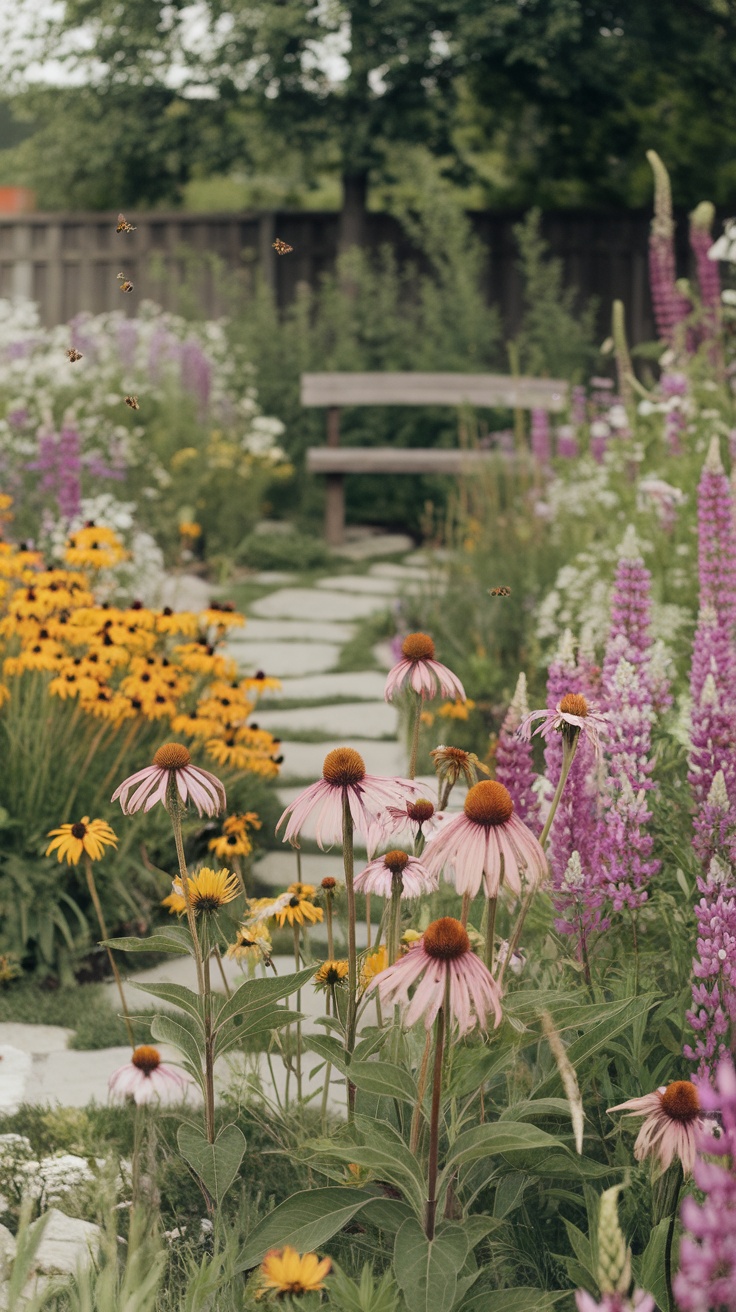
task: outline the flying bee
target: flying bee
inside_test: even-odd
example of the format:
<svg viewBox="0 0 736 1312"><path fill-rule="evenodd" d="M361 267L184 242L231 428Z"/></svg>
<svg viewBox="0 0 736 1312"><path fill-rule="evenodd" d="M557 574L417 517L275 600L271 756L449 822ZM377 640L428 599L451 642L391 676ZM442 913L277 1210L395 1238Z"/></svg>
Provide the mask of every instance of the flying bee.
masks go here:
<svg viewBox="0 0 736 1312"><path fill-rule="evenodd" d="M495 597L509 597L511 594L511 588L507 586L499 586L488 590L490 596Z"/></svg>
<svg viewBox="0 0 736 1312"><path fill-rule="evenodd" d="M278 255L284 255L293 251L293 247L281 239L280 238L276 238L272 245L274 250L276 251Z"/></svg>
<svg viewBox="0 0 736 1312"><path fill-rule="evenodd" d="M138 397L134 395L127 395L124 399L126 405L133 410L137 411L140 407L139 404Z"/></svg>
<svg viewBox="0 0 736 1312"><path fill-rule="evenodd" d="M68 348L66 354L68 359L72 364L77 362L83 358L82 353L73 348Z"/></svg>
<svg viewBox="0 0 736 1312"><path fill-rule="evenodd" d="M123 214L119 212L116 230L117 233L123 233L128 234L136 230L135 226L129 223Z"/></svg>
<svg viewBox="0 0 736 1312"><path fill-rule="evenodd" d="M285 892L277 897L265 907L250 914L247 919L246 924L249 926L260 924L274 915L288 907L293 897L293 893Z"/></svg>
<svg viewBox="0 0 736 1312"><path fill-rule="evenodd" d="M120 283L119 290L123 293L128 293L132 291L134 286L132 282L126 279Z"/></svg>

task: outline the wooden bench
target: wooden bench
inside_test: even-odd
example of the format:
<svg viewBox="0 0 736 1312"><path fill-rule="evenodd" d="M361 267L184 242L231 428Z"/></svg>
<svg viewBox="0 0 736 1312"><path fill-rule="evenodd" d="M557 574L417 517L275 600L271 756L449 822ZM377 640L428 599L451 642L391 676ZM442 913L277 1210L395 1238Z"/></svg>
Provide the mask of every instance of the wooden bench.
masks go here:
<svg viewBox="0 0 736 1312"><path fill-rule="evenodd" d="M467 474L498 454L487 451L436 448L340 447L340 408L358 405L466 406L498 409L562 411L568 403L568 384L564 381L481 374L418 373L314 373L301 376L301 404L307 407L327 407L327 446L307 449L307 470L326 476L325 536L330 545L340 545L344 538L345 509L344 477L353 473L406 474L440 473L453 475Z"/></svg>

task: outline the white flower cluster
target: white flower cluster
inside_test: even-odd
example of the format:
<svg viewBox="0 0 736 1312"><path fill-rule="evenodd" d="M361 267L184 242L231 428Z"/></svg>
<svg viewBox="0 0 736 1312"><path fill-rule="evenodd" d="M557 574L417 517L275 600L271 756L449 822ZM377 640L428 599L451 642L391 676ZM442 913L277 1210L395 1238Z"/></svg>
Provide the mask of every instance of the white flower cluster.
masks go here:
<svg viewBox="0 0 736 1312"><path fill-rule="evenodd" d="M83 1158L74 1154L63 1153L40 1158L35 1157L32 1146L27 1137L13 1133L0 1135L0 1190L0 1212L7 1211L11 1201L19 1202L25 1195L39 1202L42 1207L52 1206L66 1194L79 1186L93 1181L95 1176L88 1162Z"/></svg>

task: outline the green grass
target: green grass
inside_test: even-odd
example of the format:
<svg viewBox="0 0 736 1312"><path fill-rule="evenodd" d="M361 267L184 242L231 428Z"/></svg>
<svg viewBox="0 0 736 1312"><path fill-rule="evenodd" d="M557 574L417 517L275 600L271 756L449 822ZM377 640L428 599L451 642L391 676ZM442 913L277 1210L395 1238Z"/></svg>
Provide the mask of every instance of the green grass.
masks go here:
<svg viewBox="0 0 736 1312"><path fill-rule="evenodd" d="M377 612L358 624L354 636L342 647L336 666L336 672L358 672L381 669L373 653L373 648L378 642L391 638L394 632L393 621L389 610Z"/></svg>
<svg viewBox="0 0 736 1312"><path fill-rule="evenodd" d="M74 984L51 989L43 987L31 980L23 980L3 988L0 992L0 1022L55 1025L74 1030L69 1046L80 1051L127 1045L127 1032L123 1021L110 1001L106 986L98 984ZM133 1024L136 1041L140 1043L151 1041L149 1023L156 1010L144 1005L138 1007L130 996L129 1005L136 1014Z"/></svg>

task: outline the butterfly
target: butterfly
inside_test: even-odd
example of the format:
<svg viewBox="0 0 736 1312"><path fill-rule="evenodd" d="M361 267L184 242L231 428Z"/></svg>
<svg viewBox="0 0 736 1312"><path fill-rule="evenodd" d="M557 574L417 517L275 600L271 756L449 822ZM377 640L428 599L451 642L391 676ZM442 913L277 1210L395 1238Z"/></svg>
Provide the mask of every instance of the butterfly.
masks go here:
<svg viewBox="0 0 736 1312"><path fill-rule="evenodd" d="M123 233L127 234L136 230L135 226L129 223L123 214L119 212L116 230L117 233Z"/></svg>
<svg viewBox="0 0 736 1312"><path fill-rule="evenodd" d="M499 586L488 590L490 596L497 597L509 597L511 594L511 588L506 586Z"/></svg>
<svg viewBox="0 0 736 1312"><path fill-rule="evenodd" d="M124 398L126 404L132 409L137 411L140 407L139 404L138 397L134 395L129 395Z"/></svg>
<svg viewBox="0 0 736 1312"><path fill-rule="evenodd" d="M67 357L70 363L75 363L83 358L82 353L78 351L74 348L69 348L66 352Z"/></svg>
<svg viewBox="0 0 736 1312"><path fill-rule="evenodd" d="M280 255L284 255L293 251L293 247L279 238L276 238L272 245L274 250Z"/></svg>

